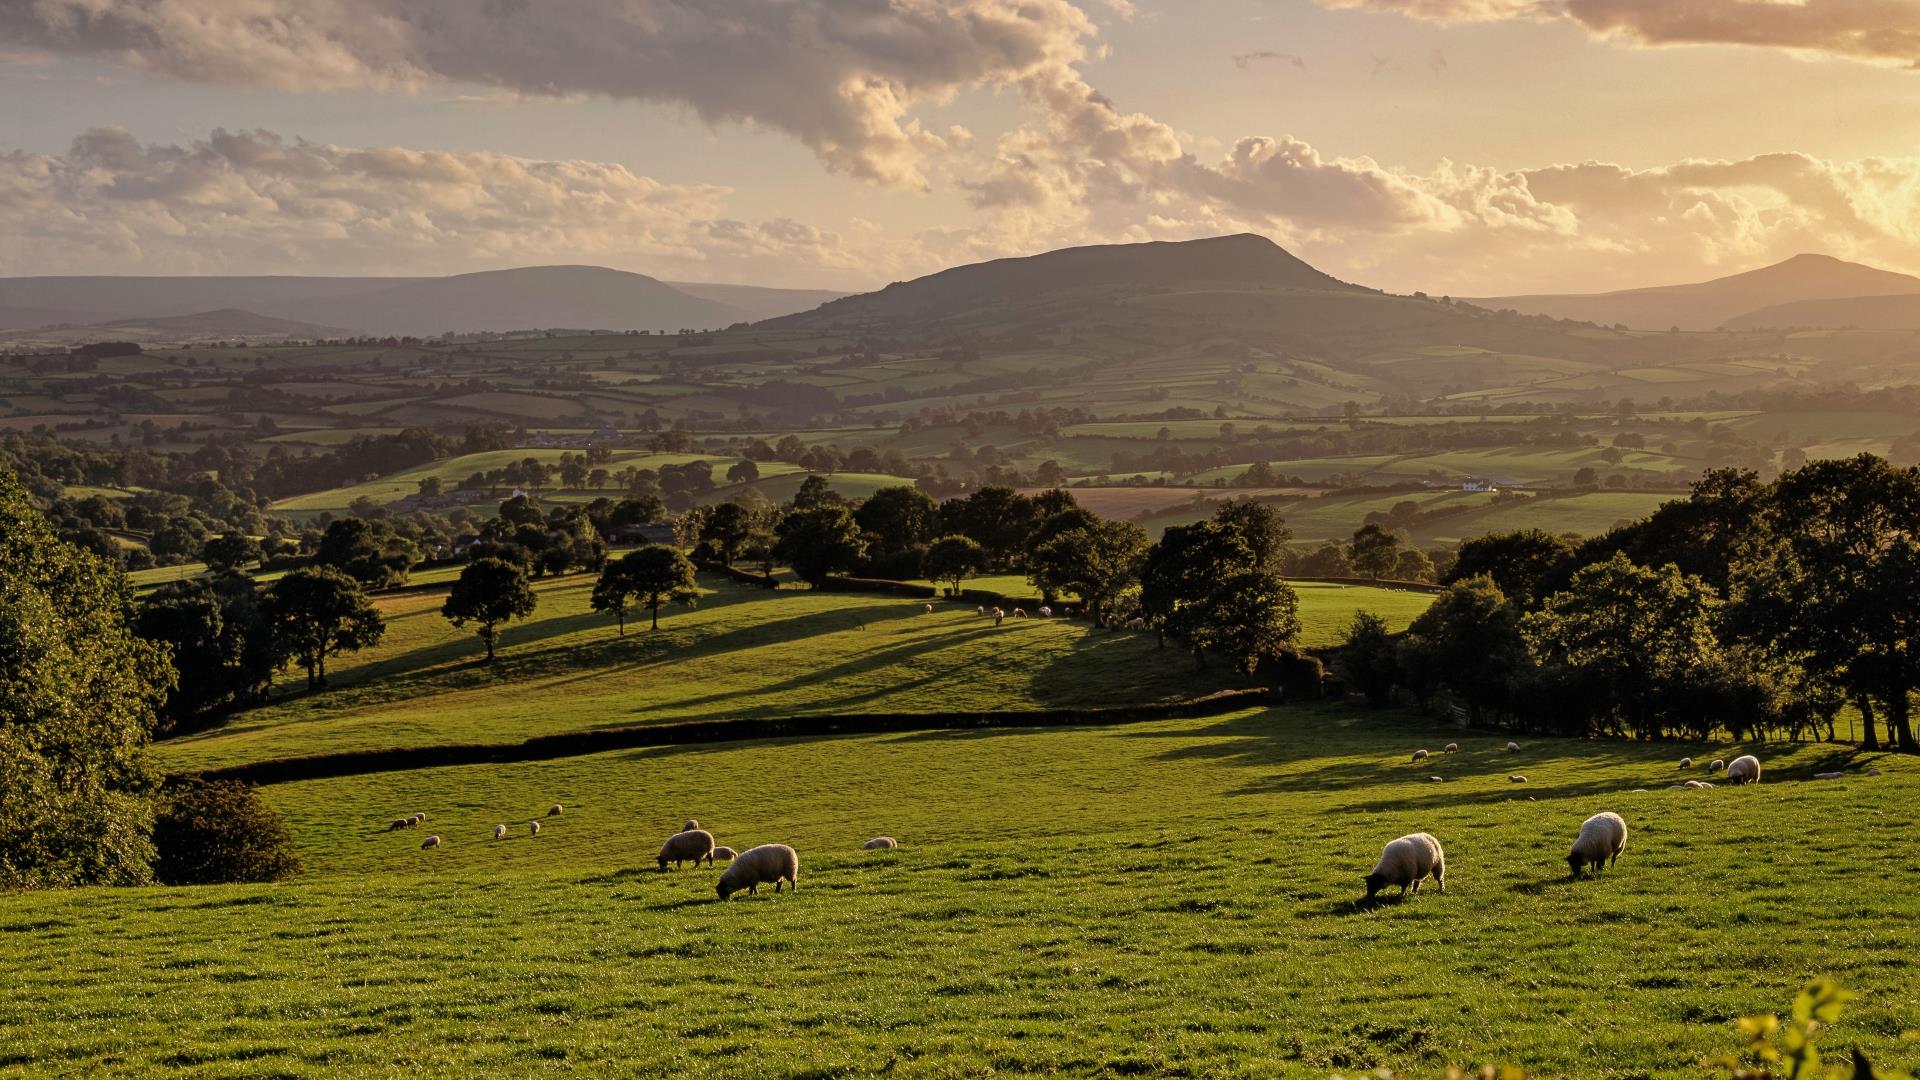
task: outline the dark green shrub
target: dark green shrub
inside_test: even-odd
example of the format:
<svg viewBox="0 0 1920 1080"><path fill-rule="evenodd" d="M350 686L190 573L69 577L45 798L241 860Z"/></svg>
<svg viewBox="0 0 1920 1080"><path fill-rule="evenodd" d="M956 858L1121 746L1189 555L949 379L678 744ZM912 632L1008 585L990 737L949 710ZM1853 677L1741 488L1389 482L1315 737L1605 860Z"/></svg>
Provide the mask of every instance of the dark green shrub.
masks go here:
<svg viewBox="0 0 1920 1080"><path fill-rule="evenodd" d="M181 885L279 881L299 873L300 866L284 821L247 784L231 781L190 781L171 786L164 792L152 836L157 852L154 867L155 877L164 884Z"/></svg>

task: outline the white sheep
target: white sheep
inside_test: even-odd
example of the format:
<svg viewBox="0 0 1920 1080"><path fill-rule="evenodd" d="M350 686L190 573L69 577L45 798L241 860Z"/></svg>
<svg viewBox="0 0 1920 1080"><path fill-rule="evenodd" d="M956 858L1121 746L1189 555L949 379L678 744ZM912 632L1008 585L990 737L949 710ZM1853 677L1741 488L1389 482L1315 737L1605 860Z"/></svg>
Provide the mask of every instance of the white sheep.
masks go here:
<svg viewBox="0 0 1920 1080"><path fill-rule="evenodd" d="M1726 766L1726 761L1721 758L1715 758L1708 764L1709 772L1716 772L1725 770Z"/></svg>
<svg viewBox="0 0 1920 1080"><path fill-rule="evenodd" d="M1753 784L1761 781L1761 764L1758 758L1752 755L1744 755L1735 759L1727 766L1726 775L1727 782L1741 784Z"/></svg>
<svg viewBox="0 0 1920 1080"><path fill-rule="evenodd" d="M500 840L505 838L508 833L508 826L504 824L497 824L494 833L495 840Z"/></svg>
<svg viewBox="0 0 1920 1080"><path fill-rule="evenodd" d="M1443 776L1433 775L1428 778L1430 782L1444 782L1445 778Z"/></svg>
<svg viewBox="0 0 1920 1080"><path fill-rule="evenodd" d="M425 849L435 848L441 845L441 837L437 835L430 835L423 840L420 848Z"/></svg>
<svg viewBox="0 0 1920 1080"><path fill-rule="evenodd" d="M555 803L547 812L547 816L551 817L561 815L564 811L564 807L560 804Z"/></svg>
<svg viewBox="0 0 1920 1080"><path fill-rule="evenodd" d="M1510 782L1523 784L1529 782L1526 776L1519 774L1512 774L1508 777Z"/></svg>
<svg viewBox="0 0 1920 1080"><path fill-rule="evenodd" d="M731 847L723 846L716 846L712 852L712 858L716 860L732 861L738 854Z"/></svg>
<svg viewBox="0 0 1920 1080"><path fill-rule="evenodd" d="M1448 742L1443 749L1445 753L1456 753L1459 749L1459 744L1456 742Z"/></svg>
<svg viewBox="0 0 1920 1080"><path fill-rule="evenodd" d="M701 826L697 819L690 818L684 823L681 831L685 832L700 829Z"/></svg>
<svg viewBox="0 0 1920 1080"><path fill-rule="evenodd" d="M1148 627L1145 619L1140 617L1136 617L1127 621L1125 625L1127 630L1134 631L1143 631Z"/></svg>
<svg viewBox="0 0 1920 1080"><path fill-rule="evenodd" d="M668 838L661 848L657 857L660 870L665 871L670 860L677 867L684 861L691 861L697 866L703 859L711 866L714 839L709 832L697 828L678 833Z"/></svg>
<svg viewBox="0 0 1920 1080"><path fill-rule="evenodd" d="M1567 860L1573 877L1579 877L1584 867L1591 866L1596 875L1603 866L1611 867L1624 849L1628 832L1626 823L1620 815L1609 811L1594 815L1583 823Z"/></svg>
<svg viewBox="0 0 1920 1080"><path fill-rule="evenodd" d="M1678 764L1678 768L1682 770L1691 768L1693 763L1691 757L1683 757Z"/></svg>
<svg viewBox="0 0 1920 1080"><path fill-rule="evenodd" d="M744 888L751 894L757 894L757 884L774 883L777 894L783 882L796 891L799 868L798 855L792 847L782 844L767 844L755 847L737 855L715 885L718 896L723 901Z"/></svg>
<svg viewBox="0 0 1920 1080"><path fill-rule="evenodd" d="M401 818L393 821L390 825L388 831L399 831L411 827L413 823L412 818Z"/></svg>
<svg viewBox="0 0 1920 1080"><path fill-rule="evenodd" d="M984 616L988 614L987 608L983 605L976 607L976 615Z"/></svg>
<svg viewBox="0 0 1920 1080"><path fill-rule="evenodd" d="M1023 608L1015 607L1012 612L1012 616L1015 618L1028 618L1026 611Z"/></svg>
<svg viewBox="0 0 1920 1080"><path fill-rule="evenodd" d="M1813 774L1813 779L1820 780L1836 780L1844 778L1845 774L1843 771L1830 771L1828 772L1820 772Z"/></svg>
<svg viewBox="0 0 1920 1080"><path fill-rule="evenodd" d="M1418 763L1427 760L1430 755L1428 750L1424 749L1418 749L1412 753L1411 762Z"/></svg>
<svg viewBox="0 0 1920 1080"><path fill-rule="evenodd" d="M533 820L529 822L531 835L537 836L541 831L541 822L537 820Z"/></svg>
<svg viewBox="0 0 1920 1080"><path fill-rule="evenodd" d="M1506 748L1508 752L1515 752L1519 751L1520 747L1518 743L1514 741L1508 741Z"/></svg>
<svg viewBox="0 0 1920 1080"><path fill-rule="evenodd" d="M417 812L409 819L414 827L422 824L426 819L426 814L423 812Z"/></svg>
<svg viewBox="0 0 1920 1080"><path fill-rule="evenodd" d="M868 850L893 849L898 847L897 841L891 837L881 836L869 840L862 844L862 850Z"/></svg>
<svg viewBox="0 0 1920 1080"><path fill-rule="evenodd" d="M1036 610L1041 618L1051 618L1053 615L1053 609L1049 606L1043 605Z"/></svg>
<svg viewBox="0 0 1920 1080"><path fill-rule="evenodd" d="M934 611L934 605L930 603L925 603L923 613L928 614L932 614Z"/></svg>
<svg viewBox="0 0 1920 1080"><path fill-rule="evenodd" d="M1402 896L1410 890L1416 893L1424 879L1431 873L1439 890L1444 893L1444 855L1440 844L1432 835L1423 832L1403 836L1385 845L1382 855L1372 872L1364 876L1369 900L1381 889L1390 885L1400 886Z"/></svg>
<svg viewBox="0 0 1920 1080"><path fill-rule="evenodd" d="M1695 780L1688 780L1681 786L1685 788L1694 789L1709 788L1713 786L1712 784Z"/></svg>

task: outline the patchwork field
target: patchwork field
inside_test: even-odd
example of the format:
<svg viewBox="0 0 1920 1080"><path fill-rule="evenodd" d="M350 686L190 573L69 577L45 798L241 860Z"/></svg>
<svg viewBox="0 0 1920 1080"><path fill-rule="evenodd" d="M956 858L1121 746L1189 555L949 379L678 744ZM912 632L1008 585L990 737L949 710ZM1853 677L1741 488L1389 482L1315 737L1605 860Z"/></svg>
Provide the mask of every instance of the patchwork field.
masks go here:
<svg viewBox="0 0 1920 1080"><path fill-rule="evenodd" d="M1920 777L1908 760L1874 759L1887 775L1821 783L1804 778L1839 761L1832 746L1757 746L1770 771L1759 788L1671 791L1674 758L1700 747L1525 739L1521 753L1504 753L1505 736L1427 729L1400 717L1324 706L1097 729L931 733L652 749L534 764L438 769L264 788L291 824L308 872L287 884L0 896L0 1069L74 1075L335 1076L572 1073L658 1077L1047 1074L1325 1077L1384 1065L1432 1076L1447 1062L1521 1061L1539 1075L1695 1077L1698 1059L1737 1048L1734 1016L1782 1008L1808 977L1829 973L1862 996L1827 1040L1896 1064L1913 1059L1920 1000L1920 899L1911 888L1910 813ZM803 857L799 892L714 902L715 868L656 872L653 849L689 815L734 846L790 842ZM1447 887L1372 907L1354 903L1384 840L1431 830L1448 850ZM1563 855L1582 818L1603 808L1623 813L1634 830L1618 867L1594 881L1568 882ZM1406 752L1452 739L1464 749L1414 768ZM534 838L523 823L557 800L569 808ZM884 832L903 843L895 853L858 851L860 841ZM426 812L424 830L382 831L396 814ZM507 841L491 840L495 822L518 822ZM444 837L441 849L420 850L422 831Z"/></svg>

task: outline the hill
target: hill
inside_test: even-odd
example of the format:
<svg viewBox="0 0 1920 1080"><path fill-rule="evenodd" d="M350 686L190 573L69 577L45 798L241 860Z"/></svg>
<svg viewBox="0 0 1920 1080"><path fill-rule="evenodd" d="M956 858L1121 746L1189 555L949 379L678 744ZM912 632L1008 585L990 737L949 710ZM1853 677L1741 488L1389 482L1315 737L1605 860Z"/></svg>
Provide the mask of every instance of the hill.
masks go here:
<svg viewBox="0 0 1920 1080"><path fill-rule="evenodd" d="M1903 295L1863 296L1824 300L1808 300L1765 307L1730 320L1726 324L1729 329L1748 330L1791 328L1854 328L1866 330L1920 330L1920 293Z"/></svg>
<svg viewBox="0 0 1920 1080"><path fill-rule="evenodd" d="M845 292L825 290L774 288L745 285L668 281L668 286L696 298L723 304L739 313L739 319L758 321L806 311L846 296Z"/></svg>
<svg viewBox="0 0 1920 1080"><path fill-rule="evenodd" d="M432 335L448 332L508 331L541 328L596 330L710 328L741 321L738 310L716 302L692 297L646 275L589 266L550 266L494 271L412 281L362 292L283 303L264 310L273 315L310 322L350 327L362 333Z"/></svg>
<svg viewBox="0 0 1920 1080"><path fill-rule="evenodd" d="M37 344L73 344L108 339L134 341L142 343L212 341L240 338L256 340L334 338L348 335L351 331L257 314L232 308L183 315L129 318L79 325L0 333L0 340L29 340Z"/></svg>
<svg viewBox="0 0 1920 1080"><path fill-rule="evenodd" d="M257 312L268 311L275 305L364 292L422 279L367 277L238 276L44 276L0 279L0 309L12 307L82 313L80 317L38 321L29 325L40 326L53 322L95 322L187 314L231 308Z"/></svg>
<svg viewBox="0 0 1920 1080"><path fill-rule="evenodd" d="M957 267L906 282L896 282L879 291L836 300L815 311L774 321L781 326L832 326L863 322L906 323L958 315L985 306L1029 303L1039 297L1109 291L1161 290L1204 283L1317 291L1363 291L1323 273L1261 236L1243 234L1190 241L1078 247Z"/></svg>
<svg viewBox="0 0 1920 1080"><path fill-rule="evenodd" d="M1815 254L1803 254L1766 267L1704 282L1593 294L1513 296L1471 299L1467 302L1497 310L1510 309L1527 314L1660 331L1676 326L1683 330L1707 330L1730 324L1751 312L1784 304L1900 294L1920 294L1920 278Z"/></svg>

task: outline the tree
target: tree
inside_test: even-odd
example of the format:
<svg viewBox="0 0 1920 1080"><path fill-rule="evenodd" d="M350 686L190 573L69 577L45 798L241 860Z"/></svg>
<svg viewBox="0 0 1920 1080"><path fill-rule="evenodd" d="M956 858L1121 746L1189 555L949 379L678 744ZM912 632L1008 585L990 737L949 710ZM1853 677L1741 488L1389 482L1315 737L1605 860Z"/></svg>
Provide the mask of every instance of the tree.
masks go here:
<svg viewBox="0 0 1920 1080"><path fill-rule="evenodd" d="M173 680L163 647L135 638L122 615L131 599L123 574L109 562L60 542L10 470L0 469L0 673L0 833L0 889L145 883L150 876L153 771L145 753L157 709Z"/></svg>
<svg viewBox="0 0 1920 1080"><path fill-rule="evenodd" d="M971 537L986 550L990 567L1008 567L1016 555L1021 552L1029 535L1042 519L1040 509L1033 499L1004 486L987 486L978 489L965 498L950 500L940 506L941 524L946 531Z"/></svg>
<svg viewBox="0 0 1920 1080"><path fill-rule="evenodd" d="M1379 707L1389 703L1393 686L1398 676L1396 649L1384 618L1371 612L1359 611L1353 617L1338 659L1338 664L1356 688L1363 693L1371 705Z"/></svg>
<svg viewBox="0 0 1920 1080"><path fill-rule="evenodd" d="M879 489L855 510L855 519L861 530L873 538L873 545L880 553L889 554L906 551L929 541L933 536L939 517L938 507L928 495L914 487L897 486Z"/></svg>
<svg viewBox="0 0 1920 1080"><path fill-rule="evenodd" d="M792 510L782 518L777 527L776 553L805 581L818 587L831 573L853 568L865 554L865 544L851 515L843 504Z"/></svg>
<svg viewBox="0 0 1920 1080"><path fill-rule="evenodd" d="M818 475L808 475L801 483L792 500L791 505L794 510L808 510L831 506L844 506L846 500L832 490L825 478Z"/></svg>
<svg viewBox="0 0 1920 1080"><path fill-rule="evenodd" d="M247 563L259 561L263 556L261 546L250 537L242 533L229 532L206 542L202 550L202 560L211 568L217 571L242 570Z"/></svg>
<svg viewBox="0 0 1920 1080"><path fill-rule="evenodd" d="M637 600L639 606L651 610L653 630L658 630L659 608L669 602L692 607L698 600L694 565L677 549L664 545L652 545L630 552L603 572L603 585L611 574L617 583L607 587L610 593L617 590ZM596 610L607 610L599 605L601 589L597 586L594 595ZM624 633L624 613L620 624Z"/></svg>
<svg viewBox="0 0 1920 1080"><path fill-rule="evenodd" d="M1355 532L1348 553L1349 562L1360 575L1376 580L1392 573L1398 563L1401 543L1397 535L1377 524L1366 524Z"/></svg>
<svg viewBox="0 0 1920 1080"><path fill-rule="evenodd" d="M1029 553L1027 560L1029 576L1048 596L1062 591L1077 594L1096 621L1128 590L1139 583L1142 563L1149 545L1144 529L1135 523L1094 518L1089 522L1052 536ZM1048 520L1053 522L1085 511L1069 511Z"/></svg>
<svg viewBox="0 0 1920 1080"><path fill-rule="evenodd" d="M1573 557L1573 546L1564 539L1538 529L1527 529L1485 535L1462 543L1456 561L1442 582L1449 585L1479 576L1488 576L1505 599L1510 599L1524 607L1532 607L1569 568Z"/></svg>
<svg viewBox="0 0 1920 1080"><path fill-rule="evenodd" d="M384 633L384 623L353 578L331 567L309 567L293 571L269 586L265 612L270 626L276 662L297 661L306 671L309 691L326 686L326 657L378 644Z"/></svg>
<svg viewBox="0 0 1920 1080"><path fill-rule="evenodd" d="M1214 512L1214 520L1234 530L1252 554L1257 566L1278 573L1292 535L1274 506L1248 498L1225 500Z"/></svg>
<svg viewBox="0 0 1920 1080"><path fill-rule="evenodd" d="M1274 569L1260 566L1240 529L1216 519L1166 529L1160 542L1147 551L1141 576L1141 609L1164 632L1191 649L1197 666L1203 666L1209 649L1228 656L1240 670L1251 672L1259 662L1292 640L1298 633L1297 597Z"/></svg>
<svg viewBox="0 0 1920 1080"><path fill-rule="evenodd" d="M1184 631L1198 661L1207 650L1226 656L1240 673L1251 674L1264 659L1277 655L1297 638L1300 628L1297 593L1277 575L1257 568L1236 573L1218 582L1198 605L1190 608Z"/></svg>
<svg viewBox="0 0 1920 1080"><path fill-rule="evenodd" d="M188 780L171 786L163 795L154 828L155 875L163 884L176 885L280 881L299 873L300 864L284 820L243 782Z"/></svg>
<svg viewBox="0 0 1920 1080"><path fill-rule="evenodd" d="M1512 676L1526 669L1528 654L1518 628L1518 612L1491 578L1482 574L1455 583L1412 623L1402 644L1402 667L1409 675L1411 688L1423 696L1436 686L1449 686L1466 702L1473 723L1481 723L1486 711L1505 703Z"/></svg>
<svg viewBox="0 0 1920 1080"><path fill-rule="evenodd" d="M752 483L760 479L760 471L757 464L751 458L744 458L727 469L726 478L729 483L740 484Z"/></svg>
<svg viewBox="0 0 1920 1080"><path fill-rule="evenodd" d="M235 575L210 584L189 581L164 584L144 599L133 615L132 626L142 639L169 647L179 678L162 711L163 734L192 730L196 719L230 703L261 700L274 668L269 627L262 617L256 592L250 580Z"/></svg>
<svg viewBox="0 0 1920 1080"><path fill-rule="evenodd" d="M437 476L427 476L418 481L417 487L419 495L425 498L435 498L442 494L443 488L443 481Z"/></svg>
<svg viewBox="0 0 1920 1080"><path fill-rule="evenodd" d="M417 551L410 542L382 531L387 526L377 526L361 517L337 519L329 524L312 558L313 565L337 569L369 588L382 588L404 581L407 572L417 559Z"/></svg>
<svg viewBox="0 0 1920 1080"><path fill-rule="evenodd" d="M495 646L501 624L533 614L538 601L522 567L498 558L481 558L466 566L453 585L441 612L455 627L463 627L469 620L478 624L478 635L486 645L486 660L491 663L495 658Z"/></svg>
<svg viewBox="0 0 1920 1080"><path fill-rule="evenodd" d="M1431 582L1435 577L1435 567L1433 561L1426 553L1414 548L1408 548L1400 552L1391 576L1402 581Z"/></svg>
<svg viewBox="0 0 1920 1080"><path fill-rule="evenodd" d="M950 595L957 595L965 579L983 571L986 566L985 550L969 536L951 535L935 539L928 549L923 561L923 572L929 580L946 584Z"/></svg>
<svg viewBox="0 0 1920 1080"><path fill-rule="evenodd" d="M1671 712L1684 683L1719 660L1713 625L1720 602L1709 582L1682 574L1672 563L1658 570L1638 566L1617 552L1608 561L1585 566L1574 574L1567 589L1547 597L1540 611L1525 616L1520 627L1537 663L1564 668L1586 692L1583 699L1594 702L1600 715L1614 718L1629 731L1646 738L1665 733L1669 726L1690 726Z"/></svg>
<svg viewBox="0 0 1920 1080"><path fill-rule="evenodd" d="M731 567L735 557L750 535L754 526L753 516L746 508L734 503L724 503L709 509L699 531L699 539L713 548L721 557L723 565Z"/></svg>

